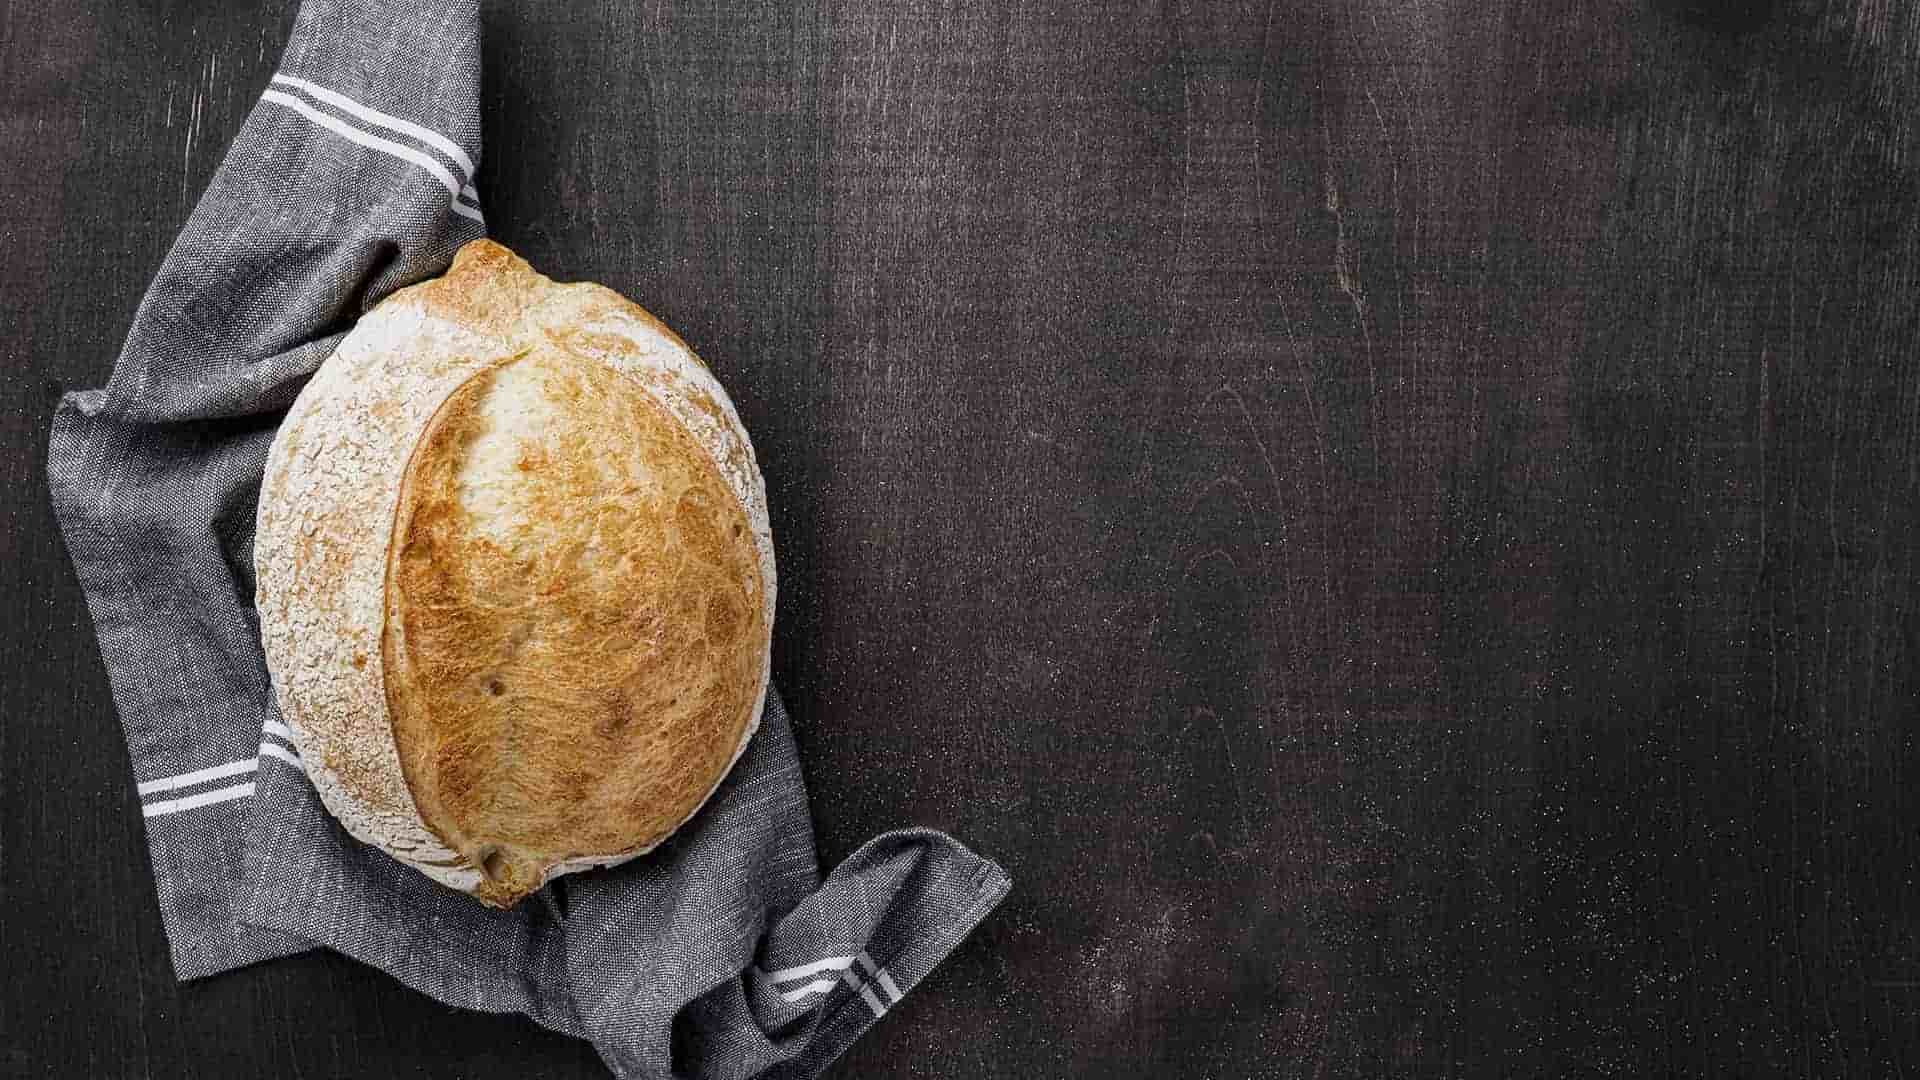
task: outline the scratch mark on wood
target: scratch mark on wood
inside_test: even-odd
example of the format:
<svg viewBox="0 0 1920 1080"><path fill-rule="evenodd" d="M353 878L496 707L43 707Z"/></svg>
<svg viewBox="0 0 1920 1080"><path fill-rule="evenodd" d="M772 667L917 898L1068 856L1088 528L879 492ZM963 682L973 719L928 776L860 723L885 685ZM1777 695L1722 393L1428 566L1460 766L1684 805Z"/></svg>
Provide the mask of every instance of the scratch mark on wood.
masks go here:
<svg viewBox="0 0 1920 1080"><path fill-rule="evenodd" d="M200 124L204 99L203 93L197 87L193 92L183 153L180 184L180 211L183 217L188 209L191 174L191 162L194 144Z"/></svg>
<svg viewBox="0 0 1920 1080"><path fill-rule="evenodd" d="M1397 215L1401 206L1401 188L1399 168L1399 156L1395 151L1383 114L1371 87L1366 87L1365 95L1374 114L1379 129L1382 148L1388 159L1391 171L1393 196L1392 203L1393 210Z"/></svg>
<svg viewBox="0 0 1920 1080"><path fill-rule="evenodd" d="M1361 336L1368 367L1369 391L1369 423L1373 451L1375 479L1379 481L1383 476L1384 460L1381 448L1380 404L1377 365L1372 346L1368 310L1365 293L1350 262L1351 253L1347 241L1346 221L1339 193L1330 166L1326 181L1326 207L1336 222L1335 274L1338 287L1350 300Z"/></svg>

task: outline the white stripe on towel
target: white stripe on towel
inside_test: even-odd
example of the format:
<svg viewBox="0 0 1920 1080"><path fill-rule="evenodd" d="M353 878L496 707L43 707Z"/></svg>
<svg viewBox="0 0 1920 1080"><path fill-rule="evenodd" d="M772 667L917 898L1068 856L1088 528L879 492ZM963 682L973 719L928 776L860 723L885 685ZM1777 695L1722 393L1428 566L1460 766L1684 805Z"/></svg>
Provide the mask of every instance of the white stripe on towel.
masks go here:
<svg viewBox="0 0 1920 1080"><path fill-rule="evenodd" d="M802 978L826 971L843 971L852 966L856 959L851 956L829 958L809 964L765 973L766 978L776 982L782 982Z"/></svg>
<svg viewBox="0 0 1920 1080"><path fill-rule="evenodd" d="M148 818L192 809L203 806L251 796L255 789L254 783L248 782L229 787L175 799L146 804L142 810L143 816Z"/></svg>
<svg viewBox="0 0 1920 1080"><path fill-rule="evenodd" d="M865 951L853 956L827 958L808 964L760 973L762 978L771 983L794 981L826 972L836 972L841 982L858 992L876 1018L885 1014L887 1007L873 989L876 983L884 990L890 1002L896 1003L904 996L886 968L878 967ZM829 992L836 985L833 978L812 980L794 989L776 990L784 1001L796 1002L812 996ZM856 962L870 977L864 980L852 970Z"/></svg>
<svg viewBox="0 0 1920 1080"><path fill-rule="evenodd" d="M259 756L143 783L137 785L137 793L142 796L194 786L214 780L256 772L259 766ZM143 816L150 817L182 811L248 796L254 792L254 783L247 782L207 792L148 803L143 806ZM264 741L259 745L259 754L274 758L304 772L304 766L297 754L275 743Z"/></svg>
<svg viewBox="0 0 1920 1080"><path fill-rule="evenodd" d="M872 980L879 983L889 996L892 1002L896 1003L904 996L886 968L877 967L869 955L863 951L857 957L859 963L868 973Z"/></svg>
<svg viewBox="0 0 1920 1080"><path fill-rule="evenodd" d="M284 748L277 744L269 742L263 742L259 748L261 754L273 757L297 768L304 770L303 763L295 753Z"/></svg>
<svg viewBox="0 0 1920 1080"><path fill-rule="evenodd" d="M839 983L834 979L820 979L806 984L794 990L788 991L779 991L782 999L789 1002L796 1002L811 996L828 992Z"/></svg>
<svg viewBox="0 0 1920 1080"><path fill-rule="evenodd" d="M459 197L463 185L439 162L415 149L366 132L319 110L305 101L281 91L268 90L262 93L262 101L271 101L291 109L313 122L358 144L408 162L426 171L442 184L449 193L449 209L484 225L480 211L460 201Z"/></svg>
<svg viewBox="0 0 1920 1080"><path fill-rule="evenodd" d="M842 970L841 979L850 987L856 988L876 1018L882 1017L887 1010L875 994L870 983L864 983L850 970Z"/></svg>
<svg viewBox="0 0 1920 1080"><path fill-rule="evenodd" d="M246 759L193 771L175 776L158 779L138 784L136 790L141 796L174 790L253 771L257 768L257 759Z"/></svg>
<svg viewBox="0 0 1920 1080"><path fill-rule="evenodd" d="M276 73L270 81L300 89L312 97L350 113L370 124L409 136L442 152L457 164L466 178L471 178L475 170L474 162L462 148L436 131L407 120L374 109L336 91L300 78ZM469 183L461 187L460 192L477 201L477 194Z"/></svg>

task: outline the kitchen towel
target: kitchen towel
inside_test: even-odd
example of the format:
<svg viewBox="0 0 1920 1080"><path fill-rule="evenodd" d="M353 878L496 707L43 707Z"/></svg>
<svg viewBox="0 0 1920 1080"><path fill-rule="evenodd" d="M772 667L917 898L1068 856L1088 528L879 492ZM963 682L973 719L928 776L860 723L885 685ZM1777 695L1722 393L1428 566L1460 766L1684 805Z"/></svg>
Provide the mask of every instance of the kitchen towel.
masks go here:
<svg viewBox="0 0 1920 1080"><path fill-rule="evenodd" d="M760 731L710 803L665 846L619 868L563 877L511 911L490 910L353 840L323 811L273 701L252 604L253 506L278 417L356 318L396 289L444 271L459 246L486 233L473 175L481 147L477 0L307 0L282 60L142 302L107 387L67 394L56 415L48 456L52 499L94 620L127 741L176 974L186 980L317 947L338 950L456 1007L525 1014L547 1027L591 1040L614 1074L636 1077L813 1077L922 979L1009 891L1007 874L942 833L911 828L874 838L822 879L795 747L781 702L770 693Z"/></svg>

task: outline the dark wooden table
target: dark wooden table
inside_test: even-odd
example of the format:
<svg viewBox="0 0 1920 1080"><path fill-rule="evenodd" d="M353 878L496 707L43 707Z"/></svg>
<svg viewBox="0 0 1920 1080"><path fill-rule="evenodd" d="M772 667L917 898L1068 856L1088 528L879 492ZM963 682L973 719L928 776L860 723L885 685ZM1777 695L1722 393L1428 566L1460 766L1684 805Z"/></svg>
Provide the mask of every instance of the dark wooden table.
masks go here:
<svg viewBox="0 0 1920 1080"><path fill-rule="evenodd" d="M1919 637L1915 527L1920 511L1920 24L1885 0L1330 0L1122 3L489 2L483 190L495 234L559 276L606 281L663 315L715 365L740 405L766 464L782 575L777 678L793 708L828 862L887 826L937 825L1005 862L1017 890L980 933L843 1060L843 1077L1891 1074L1920 1063ZM598 1076L593 1052L523 1021L452 1012L346 960L315 954L179 987L168 964L124 748L87 616L46 502L44 443L58 393L104 382L138 297L273 67L293 15L290 2L0 3L0 438L4 438L0 758L0 1074L104 1077ZM608 123L600 102L644 102L643 123Z"/></svg>

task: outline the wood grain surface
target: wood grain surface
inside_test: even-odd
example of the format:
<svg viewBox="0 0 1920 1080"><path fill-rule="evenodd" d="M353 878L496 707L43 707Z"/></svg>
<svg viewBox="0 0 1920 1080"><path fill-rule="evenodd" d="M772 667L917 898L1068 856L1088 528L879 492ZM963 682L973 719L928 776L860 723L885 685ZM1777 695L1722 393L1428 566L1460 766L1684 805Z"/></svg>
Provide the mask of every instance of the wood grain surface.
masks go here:
<svg viewBox="0 0 1920 1080"><path fill-rule="evenodd" d="M914 822L945 828L1008 866L1017 890L981 931L841 1062L843 1077L1297 1077L1411 1075L1897 1075L1920 1062L1917 508L1920 485L1919 20L1889 0L1172 0L1132 3L520 1L486 5L486 157L478 182L496 235L557 276L605 281L659 313L710 360L739 403L768 475L783 586L775 647L829 863L880 829ZM104 383L139 296L270 72L293 17L290 2L0 3L0 514L0 681L1 1075L161 1078L603 1076L591 1049L518 1021L450 1011L342 958L308 955L181 987L172 981L123 744L84 606L46 503L44 443L59 392Z"/></svg>

